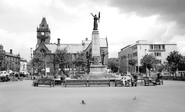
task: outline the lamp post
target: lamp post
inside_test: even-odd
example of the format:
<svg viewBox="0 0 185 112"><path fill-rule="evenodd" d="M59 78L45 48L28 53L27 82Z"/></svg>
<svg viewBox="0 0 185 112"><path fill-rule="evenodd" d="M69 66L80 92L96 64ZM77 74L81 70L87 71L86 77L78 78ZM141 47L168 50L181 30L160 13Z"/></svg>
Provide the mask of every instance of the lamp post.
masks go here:
<svg viewBox="0 0 185 112"><path fill-rule="evenodd" d="M30 48L31 62L32 60L30 67L31 65L31 76L33 76L33 65L32 52L32 48Z"/></svg>
<svg viewBox="0 0 185 112"><path fill-rule="evenodd" d="M91 58L90 52L86 52L87 65L87 74L89 74L90 70Z"/></svg>
<svg viewBox="0 0 185 112"><path fill-rule="evenodd" d="M145 67L146 75L147 77L147 65L145 63ZM145 49L145 57L146 55L146 50L148 49Z"/></svg>
<svg viewBox="0 0 185 112"><path fill-rule="evenodd" d="M127 69L127 75L128 73L128 66L129 54L127 56L127 61L126 59L127 63L126 61L127 65L126 67Z"/></svg>

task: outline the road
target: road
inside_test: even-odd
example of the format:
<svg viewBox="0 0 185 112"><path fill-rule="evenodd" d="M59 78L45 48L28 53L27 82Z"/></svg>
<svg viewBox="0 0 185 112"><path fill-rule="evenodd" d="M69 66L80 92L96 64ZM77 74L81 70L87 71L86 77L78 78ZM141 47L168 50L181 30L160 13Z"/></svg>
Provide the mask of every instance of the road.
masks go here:
<svg viewBox="0 0 185 112"><path fill-rule="evenodd" d="M181 81L164 81L164 85L152 86L123 87L110 87L106 86L100 87L101 86L87 87L80 86L76 87L72 86L68 87L56 86L53 88L48 87L50 86L46 86L32 87L32 80L23 80L25 81L5 82L0 82L0 112L185 112L185 97L184 99L185 93L185 82ZM83 99L86 104L80 104Z"/></svg>

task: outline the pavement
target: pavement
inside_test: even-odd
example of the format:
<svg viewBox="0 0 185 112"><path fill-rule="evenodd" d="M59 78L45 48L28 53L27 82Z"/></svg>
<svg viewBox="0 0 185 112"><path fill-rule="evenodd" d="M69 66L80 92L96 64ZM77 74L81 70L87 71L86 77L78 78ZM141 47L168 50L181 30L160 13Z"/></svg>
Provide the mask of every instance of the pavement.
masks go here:
<svg viewBox="0 0 185 112"><path fill-rule="evenodd" d="M164 81L164 85L152 86L148 86L126 87L119 87L97 86L88 87L82 86L71 86L67 87L59 86L52 87L46 86L32 87L32 80L22 80L24 81L4 82L0 82L0 112L185 112L185 106L184 108L185 102L185 82L181 81ZM81 101L84 100L84 103Z"/></svg>

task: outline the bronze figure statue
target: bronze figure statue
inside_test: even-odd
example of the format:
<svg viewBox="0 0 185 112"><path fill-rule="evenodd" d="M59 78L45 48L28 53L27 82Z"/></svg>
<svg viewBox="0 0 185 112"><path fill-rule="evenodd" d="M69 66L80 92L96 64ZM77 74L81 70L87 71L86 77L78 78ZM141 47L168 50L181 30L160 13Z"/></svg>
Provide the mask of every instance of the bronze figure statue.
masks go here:
<svg viewBox="0 0 185 112"><path fill-rule="evenodd" d="M98 19L100 22L100 11L98 16L97 18L96 13L94 16L92 12L91 14L94 18L94 25L93 30L98 30L98 21L97 23Z"/></svg>

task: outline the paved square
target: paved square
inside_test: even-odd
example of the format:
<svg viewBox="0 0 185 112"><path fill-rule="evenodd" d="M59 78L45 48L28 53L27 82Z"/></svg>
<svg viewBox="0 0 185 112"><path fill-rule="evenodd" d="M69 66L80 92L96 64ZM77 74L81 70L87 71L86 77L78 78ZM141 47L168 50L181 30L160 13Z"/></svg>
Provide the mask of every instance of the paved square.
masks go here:
<svg viewBox="0 0 185 112"><path fill-rule="evenodd" d="M152 86L125 87L110 87L106 86L102 87L90 87L80 86L76 87L72 86L70 87L55 86L53 89L48 86L44 86L34 87L32 85L32 81L28 80L24 80L24 81L0 83L0 112L185 112L185 106L184 108L185 100L185 82L179 81L164 81L164 85ZM81 104L82 100L84 100L86 104ZM134 100L135 96L137 98Z"/></svg>

